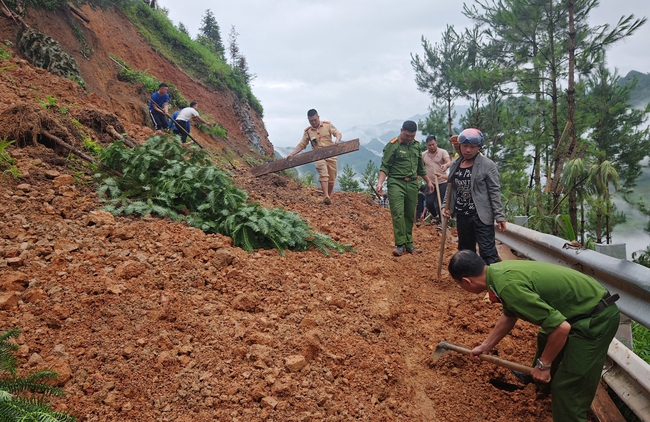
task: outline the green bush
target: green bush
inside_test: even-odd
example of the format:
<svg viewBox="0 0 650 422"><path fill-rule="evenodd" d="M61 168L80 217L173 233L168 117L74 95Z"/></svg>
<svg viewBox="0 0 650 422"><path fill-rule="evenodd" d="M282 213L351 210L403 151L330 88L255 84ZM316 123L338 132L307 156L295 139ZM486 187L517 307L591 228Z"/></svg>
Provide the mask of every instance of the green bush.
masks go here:
<svg viewBox="0 0 650 422"><path fill-rule="evenodd" d="M224 127L217 123L211 126L200 123L197 123L197 128L202 132L210 135L215 137L226 138L227 136L227 131Z"/></svg>
<svg viewBox="0 0 650 422"><path fill-rule="evenodd" d="M53 411L50 406L44 399L48 396L60 396L65 393L58 388L48 384L49 381L56 379L57 373L45 370L33 372L25 377L18 376L16 369L17 362L14 353L19 347L9 340L21 334L17 328L0 333L0 422L25 421L72 422L77 418L65 413Z"/></svg>
<svg viewBox="0 0 650 422"><path fill-rule="evenodd" d="M101 180L98 194L107 204L104 209L116 215L121 213L142 215L155 214L177 221L183 221L206 232L223 234L232 238L234 244L250 252L258 248L275 248L282 252L287 249L304 250L315 247L328 256L330 248L342 252L351 250L350 246L340 245L324 234L314 232L308 224L298 214L280 209L267 209L256 203L247 203L247 194L232 184L226 172L214 166L208 153L197 148L186 148L172 138L156 136L149 139L144 145L129 150L120 143L115 143L102 152L101 159L103 164L122 173L124 177L109 177Z"/></svg>
<svg viewBox="0 0 650 422"><path fill-rule="evenodd" d="M10 58L11 56L11 52L7 50L5 50L1 45L0 48L0 60L6 60Z"/></svg>

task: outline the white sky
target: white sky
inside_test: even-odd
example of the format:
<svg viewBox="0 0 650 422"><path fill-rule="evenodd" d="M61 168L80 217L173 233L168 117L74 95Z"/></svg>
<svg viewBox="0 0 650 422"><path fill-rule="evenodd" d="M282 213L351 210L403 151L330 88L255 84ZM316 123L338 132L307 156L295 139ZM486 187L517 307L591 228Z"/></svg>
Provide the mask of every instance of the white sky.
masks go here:
<svg viewBox="0 0 650 422"><path fill-rule="evenodd" d="M195 37L206 9L211 9L219 24L226 49L231 26L236 28L240 50L247 58L251 72L258 76L252 83L253 91L264 107L264 121L272 143L277 146L293 146L297 144L304 128L308 125L306 111L316 107L322 120L330 120L345 134L345 130L356 125L373 125L395 119L405 119L414 115L426 113L431 102L427 94L417 91L409 54L422 54L421 37L425 36L431 42L438 42L446 25L454 25L457 29L471 26L471 22L462 15L462 2L450 0L323 0L318 1L296 0L248 0L220 1L198 0L182 2L175 0L159 0L160 5L170 10L169 17L176 24L181 21ZM632 37L612 48L608 54L608 62L623 76L631 70L650 73L650 55L648 51L650 24L646 24ZM601 6L591 14L594 24L615 24L622 15L633 14L638 18L650 15L650 2L646 0L601 0Z"/></svg>

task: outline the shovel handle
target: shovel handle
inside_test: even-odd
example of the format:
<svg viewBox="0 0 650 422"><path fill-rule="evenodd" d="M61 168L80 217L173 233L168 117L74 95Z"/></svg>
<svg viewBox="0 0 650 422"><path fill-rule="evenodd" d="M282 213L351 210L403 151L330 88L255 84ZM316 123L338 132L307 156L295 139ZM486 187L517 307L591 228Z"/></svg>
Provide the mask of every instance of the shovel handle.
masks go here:
<svg viewBox="0 0 650 422"><path fill-rule="evenodd" d="M489 355L481 354L477 356L482 360L488 362L517 371L530 375L532 371L532 367L522 365L517 363L502 359ZM454 351L470 356L471 354L471 350L452 344L442 342L437 346L445 349Z"/></svg>
<svg viewBox="0 0 650 422"><path fill-rule="evenodd" d="M445 216L444 218L442 206L440 212L440 219L442 227L439 258L438 265L437 274L438 280L441 276L441 273L443 262L445 248L447 229L447 224L448 222ZM445 197L445 210L448 210L450 206L451 191L451 187L448 186Z"/></svg>

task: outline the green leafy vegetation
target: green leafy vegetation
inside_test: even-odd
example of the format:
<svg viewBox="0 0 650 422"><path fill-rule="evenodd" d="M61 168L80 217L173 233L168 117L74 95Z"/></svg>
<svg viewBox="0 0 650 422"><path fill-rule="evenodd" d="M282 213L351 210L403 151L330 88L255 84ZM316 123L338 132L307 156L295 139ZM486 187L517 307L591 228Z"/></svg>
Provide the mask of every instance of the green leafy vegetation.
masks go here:
<svg viewBox="0 0 650 422"><path fill-rule="evenodd" d="M19 347L10 340L21 334L17 328L0 333L0 420L4 422L23 421L74 422L76 418L66 413L53 411L46 401L47 396L61 396L65 392L47 383L57 378L56 372L44 370L33 372L25 376L18 376L16 368L17 362L14 353Z"/></svg>
<svg viewBox="0 0 650 422"><path fill-rule="evenodd" d="M201 44L209 48L213 53L218 55L223 60L225 56L225 49L221 38L220 27L213 13L210 9L207 9L202 18L197 41Z"/></svg>
<svg viewBox="0 0 650 422"><path fill-rule="evenodd" d="M38 99L39 104L44 108L47 109L56 108L57 106L57 98L49 95L48 93L46 96L46 100Z"/></svg>
<svg viewBox="0 0 650 422"><path fill-rule="evenodd" d="M378 180L379 169L375 163L371 160L369 160L361 176L361 188L365 191L368 196L372 197L376 197L374 190Z"/></svg>
<svg viewBox="0 0 650 422"><path fill-rule="evenodd" d="M247 103L262 116L263 108L248 86L237 72L232 69L224 60L222 56L215 54L213 48L193 40L186 34L176 28L166 15L161 11L152 9L141 1L130 1L121 8L149 44L168 59L187 71L191 75L199 79L211 87L217 89L227 88L234 92L240 100Z"/></svg>
<svg viewBox="0 0 650 422"><path fill-rule="evenodd" d="M650 364L650 330L642 325L632 321L633 346L634 352L646 362Z"/></svg>
<svg viewBox="0 0 650 422"><path fill-rule="evenodd" d="M7 50L5 50L1 45L0 48L0 60L6 60L10 58L11 56L11 52Z"/></svg>
<svg viewBox="0 0 650 422"><path fill-rule="evenodd" d="M197 123L196 126L202 132L210 135L216 137L227 138L227 131L224 127L217 123L213 125L206 125L202 123ZM205 119L205 116L202 117Z"/></svg>
<svg viewBox="0 0 650 422"><path fill-rule="evenodd" d="M648 108L634 109L631 93L635 83L648 84L640 73L622 83L618 75L604 66L607 48L633 34L646 23L646 18L635 19L634 15L622 16L616 25L592 26L589 18L598 2L567 3L557 0L541 3L514 0L507 2L474 2L463 7L463 14L472 21L474 27L459 29L447 25L435 43L422 37L422 53L411 55L417 87L432 97L429 117L421 123L423 131L441 136L445 131L450 136L459 133L452 127L455 102L462 98L470 101L470 108L460 119L461 128L475 127L481 130L485 138L484 154L497 163L501 178L501 193L506 200L507 215L526 215L536 230L581 240L584 245L590 242L610 243L612 230L624 219L615 208L610 196L618 189L631 189L639 178L642 161L650 148L650 133L646 127ZM569 29L570 16L575 29Z"/></svg>
<svg viewBox="0 0 650 422"><path fill-rule="evenodd" d="M316 179L313 173L306 173L300 180L301 184L305 186L310 187L316 186Z"/></svg>
<svg viewBox="0 0 650 422"><path fill-rule="evenodd" d="M350 166L346 164L343 169L342 175L339 178L339 186L342 191L351 192L362 192L363 190L359 182L355 178L356 174Z"/></svg>
<svg viewBox="0 0 650 422"><path fill-rule="evenodd" d="M15 160L8 154L6 150L8 146L15 142L14 140L9 141L7 137L0 140L0 168L3 174L7 174L15 178L19 178L22 177L20 170L15 166Z"/></svg>
<svg viewBox="0 0 650 422"><path fill-rule="evenodd" d="M246 193L232 184L226 172L214 166L208 153L197 148L186 148L166 137L156 137L149 138L144 145L129 150L120 143L116 143L105 149L101 156L102 163L122 173L124 177L109 177L102 180L98 195L106 198L106 210L116 215L121 213L143 215L154 214L177 221L181 221L210 233L219 233L231 237L234 244L250 252L258 248L275 248L282 252L287 249L303 251L313 247L328 255L331 248L341 253L351 250L350 246L340 245L324 234L315 232L298 214L280 209L267 209L256 203L248 203Z"/></svg>

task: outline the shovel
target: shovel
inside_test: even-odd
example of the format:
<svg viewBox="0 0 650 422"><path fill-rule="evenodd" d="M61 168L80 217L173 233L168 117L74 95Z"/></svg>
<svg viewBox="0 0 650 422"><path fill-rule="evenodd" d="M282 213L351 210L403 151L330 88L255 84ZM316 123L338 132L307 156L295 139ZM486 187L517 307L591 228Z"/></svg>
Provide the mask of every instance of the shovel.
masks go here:
<svg viewBox="0 0 650 422"><path fill-rule="evenodd" d="M521 372L530 375L532 371L533 367L526 366L513 362L495 357L490 355L481 354L477 356L482 360L513 370ZM450 351L455 351L470 356L471 354L471 350L452 344L444 342L440 342L434 351L433 362L435 362Z"/></svg>

